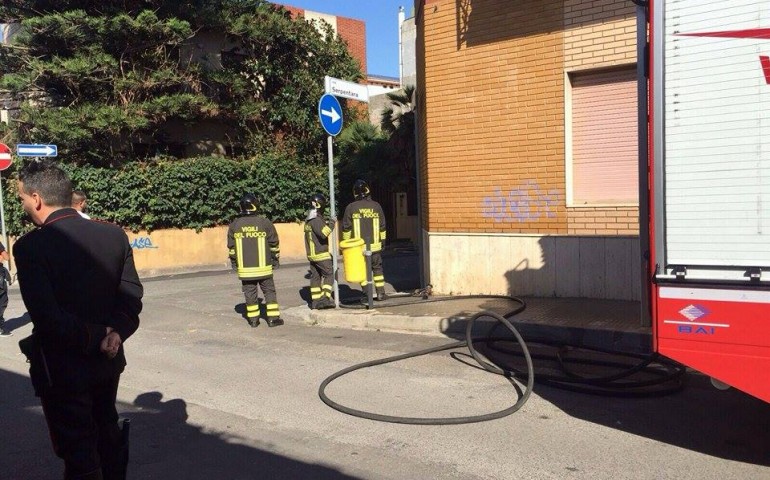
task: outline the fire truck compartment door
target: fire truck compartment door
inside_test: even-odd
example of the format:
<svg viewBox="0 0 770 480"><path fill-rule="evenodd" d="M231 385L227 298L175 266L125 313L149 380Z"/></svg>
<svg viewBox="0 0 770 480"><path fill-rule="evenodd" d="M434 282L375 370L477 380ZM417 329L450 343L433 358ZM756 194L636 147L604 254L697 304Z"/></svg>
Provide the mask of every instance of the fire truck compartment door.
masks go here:
<svg viewBox="0 0 770 480"><path fill-rule="evenodd" d="M665 124L663 173L665 194L656 207L664 209L665 265L729 267L770 267L770 59L761 58L770 55L770 0L682 0L658 2L665 7L663 40L664 64L663 98Z"/></svg>

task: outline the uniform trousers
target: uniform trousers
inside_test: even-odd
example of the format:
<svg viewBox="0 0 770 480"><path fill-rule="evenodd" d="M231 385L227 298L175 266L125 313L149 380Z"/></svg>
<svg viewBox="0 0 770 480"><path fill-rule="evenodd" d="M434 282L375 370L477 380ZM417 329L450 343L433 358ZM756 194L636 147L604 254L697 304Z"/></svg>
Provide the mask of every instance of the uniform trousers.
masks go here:
<svg viewBox="0 0 770 480"><path fill-rule="evenodd" d="M378 294L385 294L385 280L383 270L381 252L372 252L371 256L372 276L374 285ZM365 279L361 284L362 287L366 287L368 283Z"/></svg>
<svg viewBox="0 0 770 480"><path fill-rule="evenodd" d="M112 378L96 384L86 391L76 392L53 390L40 394L42 407L48 426L55 454L65 462L65 479L76 479L102 469L104 479L122 478L113 472L125 469L123 454L127 456L127 446L124 447L115 404L120 375L116 375Z"/></svg>
<svg viewBox="0 0 770 480"><path fill-rule="evenodd" d="M259 292L261 288L266 306L266 318L271 319L279 317L280 315L275 285L273 276L252 280L242 280L242 290L245 297L247 318L260 318Z"/></svg>
<svg viewBox="0 0 770 480"><path fill-rule="evenodd" d="M317 261L310 261L310 282L312 306L316 307L319 301L325 298L331 299L333 290L333 265L331 259Z"/></svg>

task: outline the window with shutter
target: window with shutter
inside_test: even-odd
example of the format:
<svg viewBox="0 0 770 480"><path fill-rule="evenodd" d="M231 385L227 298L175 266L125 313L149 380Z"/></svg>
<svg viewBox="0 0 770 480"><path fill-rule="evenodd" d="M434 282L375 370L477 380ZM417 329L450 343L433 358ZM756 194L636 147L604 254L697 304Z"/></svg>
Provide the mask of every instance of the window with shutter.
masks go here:
<svg viewBox="0 0 770 480"><path fill-rule="evenodd" d="M568 206L619 206L638 205L638 155L636 74L635 65L621 69L570 73L567 96L568 103L566 140L567 144Z"/></svg>

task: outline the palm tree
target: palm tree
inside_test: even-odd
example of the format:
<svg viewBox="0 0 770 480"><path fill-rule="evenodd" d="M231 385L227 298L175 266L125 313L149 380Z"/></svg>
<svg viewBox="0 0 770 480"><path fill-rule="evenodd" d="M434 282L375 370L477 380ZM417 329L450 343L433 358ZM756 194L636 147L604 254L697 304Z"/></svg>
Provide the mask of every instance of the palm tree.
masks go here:
<svg viewBox="0 0 770 480"><path fill-rule="evenodd" d="M413 102L415 90L414 86L408 85L402 89L386 94L391 103L383 110L380 123L381 129L389 138L387 143L390 156L400 167L408 183L415 174L415 114L413 110L414 106Z"/></svg>
<svg viewBox="0 0 770 480"><path fill-rule="evenodd" d="M402 127L402 123L407 123L412 122L412 127L414 117L412 100L415 91L415 87L411 85L407 85L406 87L387 94L388 99L392 103L383 110L380 123L382 131L388 134L392 134Z"/></svg>

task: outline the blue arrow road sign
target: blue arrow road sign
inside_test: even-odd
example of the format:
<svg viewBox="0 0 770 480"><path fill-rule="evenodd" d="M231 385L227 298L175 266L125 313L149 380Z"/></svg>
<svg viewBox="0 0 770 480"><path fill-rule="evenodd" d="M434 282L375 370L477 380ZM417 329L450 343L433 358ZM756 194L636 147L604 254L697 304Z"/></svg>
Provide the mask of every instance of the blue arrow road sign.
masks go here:
<svg viewBox="0 0 770 480"><path fill-rule="evenodd" d="M339 102L336 97L330 94L324 94L320 99L318 108L320 121L322 126L327 133L332 136L339 134L342 128L343 124L342 110Z"/></svg>
<svg viewBox="0 0 770 480"><path fill-rule="evenodd" d="M45 144L17 144L17 156L40 157L55 157L58 153L57 145Z"/></svg>

